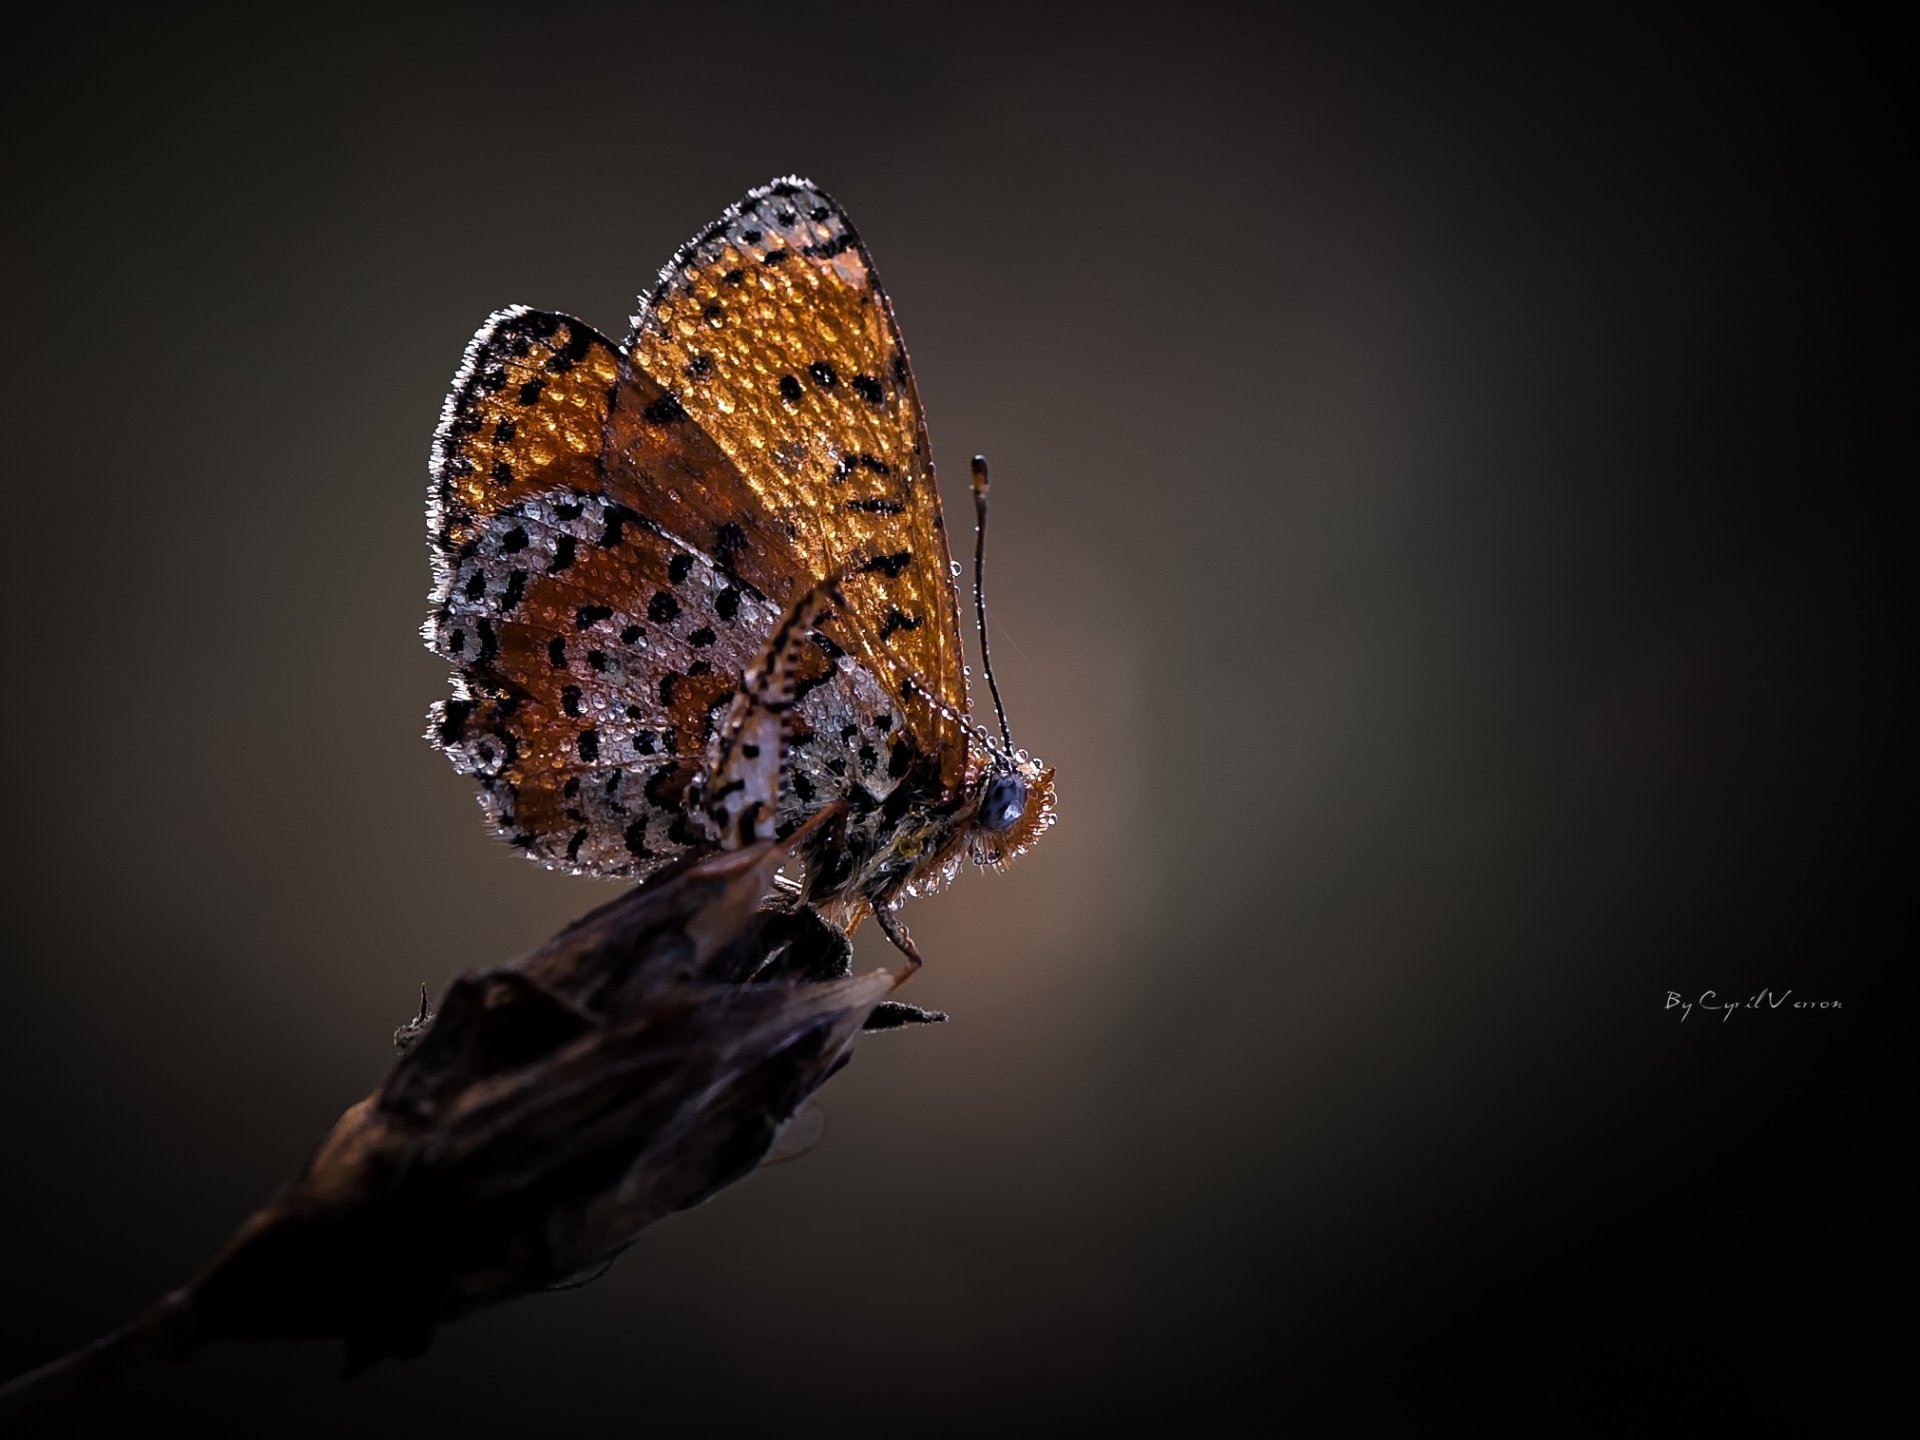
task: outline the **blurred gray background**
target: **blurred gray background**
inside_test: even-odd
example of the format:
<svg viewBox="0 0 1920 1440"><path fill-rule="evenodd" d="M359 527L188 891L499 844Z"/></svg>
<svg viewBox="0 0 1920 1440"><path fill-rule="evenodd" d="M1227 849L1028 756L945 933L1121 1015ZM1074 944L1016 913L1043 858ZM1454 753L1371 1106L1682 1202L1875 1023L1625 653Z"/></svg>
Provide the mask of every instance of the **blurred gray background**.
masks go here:
<svg viewBox="0 0 1920 1440"><path fill-rule="evenodd" d="M57 1423L288 1436L1057 1432L1122 1425L1212 1434L1461 1417L1572 1429L1820 1414L1868 1384L1879 1362L1854 1305L1877 1265L1878 925L1911 872L1910 711L1895 705L1912 390L1891 39L1835 14L1730 29L1607 9L1498 23L1361 11L1175 12L605 6L406 12L78 9L18 37L7 105L8 830L0 1370L19 1370L93 1336L192 1273L383 1071L418 984L514 955L611 892L531 866L486 836L469 785L417 736L446 675L416 638L429 584L422 509L428 439L466 339L507 302L572 311L614 334L671 250L749 185L798 170L845 202L881 264L916 365L959 534L970 453L994 459L996 658L1018 739L1059 768L1061 825L1007 877L974 874L907 916L930 962L911 998L954 1013L945 1029L874 1040L827 1090L820 1148L654 1230L598 1284L456 1324L424 1358L339 1383L329 1347L230 1350L121 1385ZM1676 1019L1664 997L1766 988L1845 1007Z"/></svg>

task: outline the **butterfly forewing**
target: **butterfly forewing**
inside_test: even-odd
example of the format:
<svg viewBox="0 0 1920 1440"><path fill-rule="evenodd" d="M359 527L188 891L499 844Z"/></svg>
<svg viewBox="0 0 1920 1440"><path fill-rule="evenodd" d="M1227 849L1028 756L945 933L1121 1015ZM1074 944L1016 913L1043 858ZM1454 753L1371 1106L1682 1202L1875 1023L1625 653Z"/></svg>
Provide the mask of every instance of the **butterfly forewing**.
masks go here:
<svg viewBox="0 0 1920 1440"><path fill-rule="evenodd" d="M849 609L836 631L893 694L901 695L911 735L950 789L965 776L968 747L955 715L967 709L956 595L923 413L892 311L867 252L838 204L803 181L785 181L752 192L676 256L643 304L628 340L630 365L672 397L659 412L681 411L727 454L733 472L704 492L715 516L754 516L812 581L842 576Z"/></svg>

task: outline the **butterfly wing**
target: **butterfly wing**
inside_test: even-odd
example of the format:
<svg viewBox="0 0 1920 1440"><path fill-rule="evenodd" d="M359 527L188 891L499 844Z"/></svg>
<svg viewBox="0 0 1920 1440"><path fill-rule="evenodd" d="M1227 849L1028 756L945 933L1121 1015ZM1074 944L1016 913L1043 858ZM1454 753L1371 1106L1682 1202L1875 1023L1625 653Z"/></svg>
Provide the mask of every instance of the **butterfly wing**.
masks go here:
<svg viewBox="0 0 1920 1440"><path fill-rule="evenodd" d="M685 793L703 757L708 735L778 621L781 607L693 544L640 514L688 477L724 475L732 465L697 429L640 422L624 439L624 464L606 463L610 418L620 404L642 418L661 392L629 378L613 345L580 320L517 308L500 312L475 336L448 402L434 449L430 511L436 582L424 638L455 667L453 698L434 707L429 735L480 785L482 804L499 832L550 866L602 874L643 874L708 841L689 821ZM792 584L762 565L756 573L771 586Z"/></svg>
<svg viewBox="0 0 1920 1440"><path fill-rule="evenodd" d="M655 415L702 430L732 463L697 495L696 541L751 516L759 533L734 536L733 552L770 570L798 570L805 578L776 595L790 601L805 586L839 576L849 605L834 631L901 704L909 734L951 792L965 778L968 746L957 717L968 710L959 611L924 415L891 307L867 251L838 203L807 182L791 178L753 191L682 249L643 302L624 347L631 373L662 391ZM637 425L624 403L614 420L616 454Z"/></svg>
<svg viewBox="0 0 1920 1440"><path fill-rule="evenodd" d="M448 564L472 542L500 510L528 497L556 489L598 490L609 394L621 371L620 353L590 326L566 316L510 307L491 316L469 345L444 409L432 450L428 519L437 590L445 586Z"/></svg>
<svg viewBox="0 0 1920 1440"><path fill-rule="evenodd" d="M966 775L965 680L948 551L920 405L887 299L853 230L831 199L798 181L756 190L681 251L618 348L579 319L515 307L495 314L471 342L435 438L429 507L436 584L424 638L454 666L453 698L434 707L430 737L481 786L483 806L500 832L550 867L640 876L708 842L688 798L717 723L790 604L837 576L846 600L797 666L796 754L778 818L783 834L838 797L877 806L904 776L925 774L950 793Z"/></svg>

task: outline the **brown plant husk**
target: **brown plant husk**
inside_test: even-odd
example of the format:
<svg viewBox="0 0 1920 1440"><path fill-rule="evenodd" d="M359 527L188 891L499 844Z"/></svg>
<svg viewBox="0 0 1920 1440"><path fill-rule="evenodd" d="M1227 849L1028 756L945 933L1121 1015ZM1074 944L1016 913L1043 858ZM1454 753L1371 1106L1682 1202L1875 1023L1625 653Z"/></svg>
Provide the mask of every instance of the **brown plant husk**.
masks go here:
<svg viewBox="0 0 1920 1440"><path fill-rule="evenodd" d="M763 843L681 865L593 911L511 965L457 976L434 1015L425 1008L395 1036L404 1051L381 1087L346 1111L297 1177L244 1225L204 1272L116 1333L0 1388L0 1416L19 1412L135 1364L183 1360L211 1342L342 1338L349 1372L382 1358L418 1355L439 1325L483 1307L592 1276L659 1218L702 1201L760 1165L783 1124L846 1060L860 1030L945 1018L888 999L905 971L852 976L848 941L809 912L763 906L786 846Z"/></svg>

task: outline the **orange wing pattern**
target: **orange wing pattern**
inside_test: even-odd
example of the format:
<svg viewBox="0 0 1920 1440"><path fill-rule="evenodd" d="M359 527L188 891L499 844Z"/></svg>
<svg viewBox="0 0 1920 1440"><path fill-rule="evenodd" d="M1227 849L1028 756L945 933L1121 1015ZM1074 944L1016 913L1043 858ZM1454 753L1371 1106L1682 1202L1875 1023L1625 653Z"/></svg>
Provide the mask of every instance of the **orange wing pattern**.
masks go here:
<svg viewBox="0 0 1920 1440"><path fill-rule="evenodd" d="M448 560L472 542L494 514L521 499L556 489L599 490L609 394L621 370L620 355L592 327L569 317L511 307L492 315L472 341L447 401L432 450L429 520L437 586L446 583Z"/></svg>
<svg viewBox="0 0 1920 1440"><path fill-rule="evenodd" d="M840 634L889 691L903 697L908 727L919 749L936 761L942 787L957 791L968 770L968 745L957 716L968 712L957 597L923 413L888 298L852 225L836 202L804 181L791 179L752 191L677 255L634 320L626 346L632 371L665 392L655 415L681 410L733 463L702 488L700 505L712 517L761 518L772 549L784 547L808 584L839 577L848 603ZM633 425L624 402L614 424L624 435Z"/></svg>

